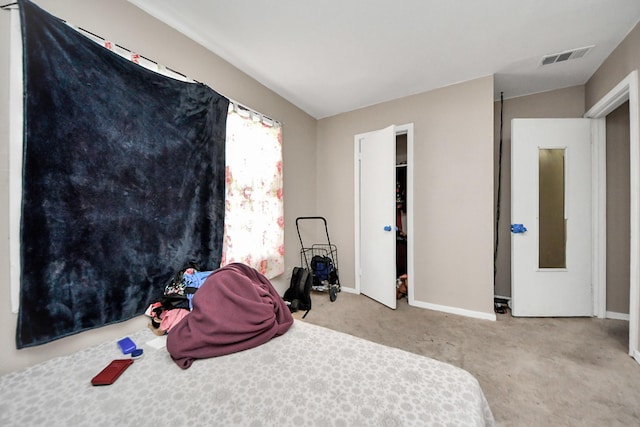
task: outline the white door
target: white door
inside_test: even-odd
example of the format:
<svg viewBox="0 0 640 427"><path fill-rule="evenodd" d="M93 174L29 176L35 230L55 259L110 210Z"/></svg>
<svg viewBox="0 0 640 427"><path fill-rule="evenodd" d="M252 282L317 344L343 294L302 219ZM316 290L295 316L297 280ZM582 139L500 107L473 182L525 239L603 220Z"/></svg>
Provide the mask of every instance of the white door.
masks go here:
<svg viewBox="0 0 640 427"><path fill-rule="evenodd" d="M356 261L356 280L360 285L360 292L393 309L396 308L395 280L396 276L396 218L395 179L396 136L395 125L381 130L362 134L355 136L356 157L359 161L356 171L360 174L356 178L356 191L359 195L359 209L356 209L356 236L359 255Z"/></svg>
<svg viewBox="0 0 640 427"><path fill-rule="evenodd" d="M588 119L514 119L512 123L511 162L512 244L512 315L517 316L592 316L591 217L591 124ZM517 232L518 224L522 225L527 231Z"/></svg>

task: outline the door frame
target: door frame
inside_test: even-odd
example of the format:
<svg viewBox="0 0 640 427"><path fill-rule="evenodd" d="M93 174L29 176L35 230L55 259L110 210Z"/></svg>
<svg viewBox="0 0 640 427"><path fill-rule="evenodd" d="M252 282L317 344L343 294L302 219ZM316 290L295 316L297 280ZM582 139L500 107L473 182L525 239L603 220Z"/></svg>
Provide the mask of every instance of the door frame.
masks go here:
<svg viewBox="0 0 640 427"><path fill-rule="evenodd" d="M414 271L414 240L413 236L414 224L413 210L414 202L414 134L413 123L401 125L395 125L395 136L407 134L407 175L406 190L407 230L405 230L407 237L407 273L408 277L407 286L407 291L408 301L410 305L414 305L414 289L413 285ZM360 220L361 211L360 200L360 168L358 144L354 142L354 193L355 197L354 204L355 207L354 212L355 258L355 293L360 295L360 282L361 274L360 255L361 251Z"/></svg>
<svg viewBox="0 0 640 427"><path fill-rule="evenodd" d="M640 292L640 214L640 135L638 85L638 72L635 70L630 73L610 91L585 113L584 117L593 119L592 137L592 200L593 242L592 251L593 307L594 315L600 318L606 317L606 116L626 101L629 101L630 129L630 271L629 342L629 354L640 364L640 351L638 347L638 329L640 318L639 298Z"/></svg>

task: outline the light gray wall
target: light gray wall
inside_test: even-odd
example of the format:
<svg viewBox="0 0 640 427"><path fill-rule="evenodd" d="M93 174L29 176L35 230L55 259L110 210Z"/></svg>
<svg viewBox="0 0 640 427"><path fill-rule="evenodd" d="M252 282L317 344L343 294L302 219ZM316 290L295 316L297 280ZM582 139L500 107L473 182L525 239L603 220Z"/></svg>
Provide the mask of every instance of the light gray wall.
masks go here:
<svg viewBox="0 0 640 427"><path fill-rule="evenodd" d="M415 277L410 277L414 285L415 299L419 302L493 315L493 285L492 281L493 233L493 77L486 77L319 120L318 128L317 161L318 179L318 214L326 217L332 229L339 250L341 283L347 287L355 287L354 254L354 135L390 126L414 123L414 158L415 166L414 221Z"/></svg>
<svg viewBox="0 0 640 427"><path fill-rule="evenodd" d="M503 143L500 210L498 253L496 265L496 295L511 297L511 235L510 231L511 217L511 187L510 183L511 167L511 119L516 118L577 118L582 117L585 111L584 86L577 86L568 88L504 100L504 105L502 109L503 121ZM497 203L500 126L501 104L497 101L494 105L494 146L495 178L494 209Z"/></svg>
<svg viewBox="0 0 640 427"><path fill-rule="evenodd" d="M37 4L52 14L178 71L208 85L218 92L284 123L283 132L283 164L285 203L285 264L288 272L272 281L282 293L288 284L291 268L299 263L297 237L294 220L297 216L314 214L316 204L315 191L316 175L315 150L317 121L296 107L199 45L146 14L125 0L64 0L38 0ZM0 300L0 323L4 326L0 331L0 373L14 370L109 339L118 338L146 325L147 319L140 317L124 323L94 330L58 340L52 343L19 351L15 349L16 314L11 313L9 295L8 162L8 89L10 12L0 11L0 291L5 297Z"/></svg>
<svg viewBox="0 0 640 427"><path fill-rule="evenodd" d="M640 68L640 22L616 48L587 82L585 86L585 106L587 111L631 72Z"/></svg>

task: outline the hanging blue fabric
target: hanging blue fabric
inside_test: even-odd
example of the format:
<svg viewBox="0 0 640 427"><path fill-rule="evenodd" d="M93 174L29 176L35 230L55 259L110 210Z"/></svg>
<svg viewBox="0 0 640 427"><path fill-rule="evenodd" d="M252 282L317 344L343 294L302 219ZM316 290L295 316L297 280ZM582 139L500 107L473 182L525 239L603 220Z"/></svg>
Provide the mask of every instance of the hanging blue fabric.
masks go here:
<svg viewBox="0 0 640 427"><path fill-rule="evenodd" d="M139 316L163 291L166 281L190 260L197 261L204 271L219 266L222 258L225 188L225 142L228 99L203 84L187 83L154 73L109 51L27 0L20 0L24 74L24 135L22 189L20 310L17 319L16 348L32 347L86 330L120 322Z"/></svg>

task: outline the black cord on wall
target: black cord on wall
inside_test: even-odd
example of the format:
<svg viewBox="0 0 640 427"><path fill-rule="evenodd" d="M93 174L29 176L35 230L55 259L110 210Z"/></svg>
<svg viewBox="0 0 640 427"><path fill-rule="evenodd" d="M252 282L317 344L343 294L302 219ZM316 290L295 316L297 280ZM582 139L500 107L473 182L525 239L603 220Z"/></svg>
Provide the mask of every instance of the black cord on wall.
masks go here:
<svg viewBox="0 0 640 427"><path fill-rule="evenodd" d="M500 218L501 196L501 183L502 167L503 145L503 92L501 92L500 99L501 106L500 113L500 122L499 145L498 174L497 200L496 207L495 241L494 248L494 295L495 297L497 269L497 261L499 241L499 228Z"/></svg>

